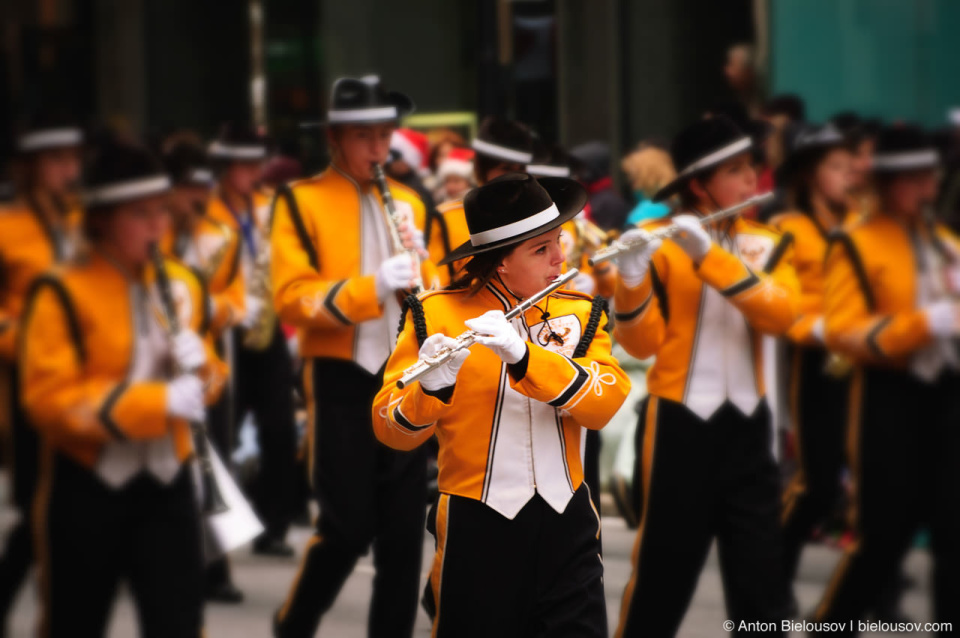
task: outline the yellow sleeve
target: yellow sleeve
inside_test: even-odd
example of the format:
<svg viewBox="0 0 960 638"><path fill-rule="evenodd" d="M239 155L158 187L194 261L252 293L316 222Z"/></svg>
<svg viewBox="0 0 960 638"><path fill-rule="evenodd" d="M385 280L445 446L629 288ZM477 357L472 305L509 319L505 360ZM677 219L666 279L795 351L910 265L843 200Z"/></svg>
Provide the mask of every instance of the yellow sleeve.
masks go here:
<svg viewBox="0 0 960 638"><path fill-rule="evenodd" d="M669 275L667 259L658 251L653 257L649 271L641 284L635 288L628 288L618 276L614 296L615 321L614 336L629 354L639 359L645 359L657 353L666 335L666 323L658 296L654 290L654 281L663 282Z"/></svg>
<svg viewBox="0 0 960 638"><path fill-rule="evenodd" d="M538 344L528 342L528 353L523 361L508 367L512 388L528 397L559 409L567 413L582 426L594 430L602 429L621 407L631 387L631 382L611 353L611 340L605 330L598 329L585 355L578 358L570 358L542 347Z"/></svg>
<svg viewBox="0 0 960 638"><path fill-rule="evenodd" d="M452 394L448 391L439 396L428 393L422 388L419 382L415 382L402 389L397 388L396 382L403 375L403 371L418 360L420 347L416 337L414 323L408 313L403 330L400 334L396 347L387 362L384 374L384 384L374 400L372 412L374 430L378 440L392 448L400 450L411 450L423 443L432 436L437 422L452 407L456 394L457 383L453 387Z"/></svg>
<svg viewBox="0 0 960 638"><path fill-rule="evenodd" d="M62 300L52 285L40 285L32 301L24 329L21 364L23 404L35 426L44 434L56 440L77 439L103 442L115 439L144 439L161 437L167 433L169 426L166 410L166 385L161 382L126 383L86 369L82 357L82 345L75 342L69 316Z"/></svg>
<svg viewBox="0 0 960 638"><path fill-rule="evenodd" d="M17 350L17 342L19 330L19 323L17 319L0 308L0 359L11 362L16 360Z"/></svg>
<svg viewBox="0 0 960 638"><path fill-rule="evenodd" d="M792 249L788 248L771 272L754 273L740 259L714 242L695 272L704 282L717 290L742 312L751 327L762 332L774 335L784 335L796 321L800 287L792 262Z"/></svg>
<svg viewBox="0 0 960 638"><path fill-rule="evenodd" d="M892 314L879 314L873 308L873 294L869 280L852 239L845 237L832 242L825 264L825 335L828 348L862 361L883 361L890 358L900 358L928 344L932 338L925 314L920 310L909 310Z"/></svg>
<svg viewBox="0 0 960 638"><path fill-rule="evenodd" d="M241 263L242 240L239 234L235 234L227 253L218 266L209 283L209 289L213 302L213 312L211 316L211 329L215 334L219 334L224 330L239 323L245 314L245 285Z"/></svg>
<svg viewBox="0 0 960 638"><path fill-rule="evenodd" d="M299 211L291 211L284 196L278 195L275 201L271 239L271 276L275 307L282 321L299 327L340 328L380 317L383 310L376 294L375 277L371 275L353 277L336 281L322 278L319 271L321 256L316 253L316 242Z"/></svg>

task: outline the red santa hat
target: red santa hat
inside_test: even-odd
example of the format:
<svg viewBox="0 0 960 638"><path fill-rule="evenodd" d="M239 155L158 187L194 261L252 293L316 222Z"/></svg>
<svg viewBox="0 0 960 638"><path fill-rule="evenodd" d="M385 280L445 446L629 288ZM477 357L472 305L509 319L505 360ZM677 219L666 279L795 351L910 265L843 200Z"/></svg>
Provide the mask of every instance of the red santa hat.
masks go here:
<svg viewBox="0 0 960 638"><path fill-rule="evenodd" d="M396 151L405 162L417 172L422 174L427 168L427 162L429 154L429 144L427 136L420 132L406 128L399 128L393 132L390 145L391 150Z"/></svg>
<svg viewBox="0 0 960 638"><path fill-rule="evenodd" d="M460 176L472 182L474 175L474 166L473 162L475 154L473 150L465 148L453 148L441 162L438 167L437 176L440 182L444 181L448 176Z"/></svg>

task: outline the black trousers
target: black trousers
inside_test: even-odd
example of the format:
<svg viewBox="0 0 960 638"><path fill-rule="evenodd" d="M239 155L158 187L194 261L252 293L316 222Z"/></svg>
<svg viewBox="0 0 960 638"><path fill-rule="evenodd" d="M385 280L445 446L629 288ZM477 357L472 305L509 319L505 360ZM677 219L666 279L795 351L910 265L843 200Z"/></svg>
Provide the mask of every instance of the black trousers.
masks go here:
<svg viewBox="0 0 960 638"><path fill-rule="evenodd" d="M587 485L581 485L562 514L555 512L538 494L510 521L478 500L442 494L437 509L437 549L431 581L438 607L434 627L437 638L530 638L607 638L607 622L603 583L603 566L600 554L600 520L592 506Z"/></svg>
<svg viewBox="0 0 960 638"><path fill-rule="evenodd" d="M202 565L201 526L190 469L185 465L171 485L163 485L143 472L121 489L108 488L94 473L63 456L55 454L46 460L36 503L37 543L41 574L42 635L53 637L104 636L119 582L125 579L135 599L141 635L145 638L200 637L203 631Z"/></svg>
<svg viewBox="0 0 960 638"><path fill-rule="evenodd" d="M281 539L285 537L294 514L297 479L295 472L296 446L296 434L292 393L294 387L293 364L282 333L278 324L269 346L261 352L243 348L243 330L234 330L235 374L234 378L232 440L236 440L236 434L247 412L252 410L257 426L258 443L260 450L260 468L250 496L268 535Z"/></svg>
<svg viewBox="0 0 960 638"><path fill-rule="evenodd" d="M10 610L34 560L34 547L30 515L37 482L39 453L38 435L27 419L19 400L19 379L15 365L6 370L9 383L9 398L10 446L12 461L13 504L19 510L20 518L8 534L3 554L0 558L0 634L1 636Z"/></svg>
<svg viewBox="0 0 960 638"><path fill-rule="evenodd" d="M717 541L728 619L735 622L773 622L778 635L785 608L780 568L779 479L771 448L772 438L769 409L765 400L749 418L727 403L706 422L680 404L651 396L645 402L639 422L643 430L643 512L633 555L634 571L624 593L618 636L666 637L676 635L690 602L713 540Z"/></svg>
<svg viewBox="0 0 960 638"><path fill-rule="evenodd" d="M815 527L831 514L842 493L841 476L845 461L845 447L848 413L849 380L832 377L824 372L828 354L823 348L794 347L791 352L790 385L790 407L796 435L798 469L783 494L783 574L788 585L794 580L803 548Z"/></svg>
<svg viewBox="0 0 960 638"><path fill-rule="evenodd" d="M305 384L312 423L312 478L320 509L316 533L311 538L297 578L276 619L277 635L285 637L313 637L323 614L331 607L359 557L372 547L375 575L368 624L368 635L374 638L411 636L417 611L426 502L426 460L422 449L411 452L398 452L376 441L371 422L371 404L382 383L380 376L371 375L352 362L326 359L308 360L305 370Z"/></svg>
<svg viewBox="0 0 960 638"><path fill-rule="evenodd" d="M920 524L929 525L934 563L934 621L960 623L957 602L960 598L960 465L960 374L944 372L935 383L923 383L907 372L867 368L856 375L851 388L850 402L857 408L851 420L850 463L855 483L853 522L857 538L841 560L816 613L817 620L836 621L860 618L875 604L883 587L894 577Z"/></svg>

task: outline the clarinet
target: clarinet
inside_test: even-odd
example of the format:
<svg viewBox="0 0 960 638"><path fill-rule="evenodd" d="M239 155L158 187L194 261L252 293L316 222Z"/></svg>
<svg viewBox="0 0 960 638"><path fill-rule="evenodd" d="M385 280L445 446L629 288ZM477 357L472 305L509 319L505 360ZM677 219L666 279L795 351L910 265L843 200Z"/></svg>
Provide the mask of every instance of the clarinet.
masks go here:
<svg viewBox="0 0 960 638"><path fill-rule="evenodd" d="M382 202L387 214L388 225L395 254L407 253L413 262L415 275L414 283L410 290L411 294L419 294L424 288L420 270L420 257L416 250L408 250L404 245L399 233L399 226L404 220L400 217L388 185L384 170L380 164L374 163L372 167L374 181L381 196Z"/></svg>
<svg viewBox="0 0 960 638"><path fill-rule="evenodd" d="M202 512L207 515L220 513L226 511L228 507L216 479L211 460L206 425L202 422L190 422L197 458L201 472L201 479L203 490ZM156 279L163 307L171 333L174 337L180 332L181 328L175 307L169 277L165 267L163 256L158 246L154 244L151 250L151 255L156 272ZM190 373L194 371L178 371Z"/></svg>

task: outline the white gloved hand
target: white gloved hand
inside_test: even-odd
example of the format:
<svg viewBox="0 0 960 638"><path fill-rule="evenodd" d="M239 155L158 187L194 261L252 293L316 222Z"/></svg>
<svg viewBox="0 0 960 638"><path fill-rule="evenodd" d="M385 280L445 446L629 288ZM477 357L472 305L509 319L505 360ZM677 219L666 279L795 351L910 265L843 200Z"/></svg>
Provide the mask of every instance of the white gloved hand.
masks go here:
<svg viewBox="0 0 960 638"><path fill-rule="evenodd" d="M819 317L814 323L811 328L811 334L820 344L825 344L825 321L823 317Z"/></svg>
<svg viewBox="0 0 960 638"><path fill-rule="evenodd" d="M255 296L247 295L245 298L245 313L243 318L239 324L244 328L249 329L253 327L261 313L264 307L264 303L261 298Z"/></svg>
<svg viewBox="0 0 960 638"><path fill-rule="evenodd" d="M375 277L377 298L382 302L392 291L410 288L416 275L411 258L406 254L400 254L389 258L381 263Z"/></svg>
<svg viewBox="0 0 960 638"><path fill-rule="evenodd" d="M190 330L181 330L172 340L172 353L177 369L183 372L192 372L202 367L207 361L207 354L202 339L194 332Z"/></svg>
<svg viewBox="0 0 960 638"><path fill-rule="evenodd" d="M435 392L454 385L458 374L465 360L470 354L470 349L462 349L457 352L445 363L432 369L420 377L420 384L423 389ZM419 349L419 358L423 359L435 356L441 349L453 347L457 341L441 333L437 333L427 338Z"/></svg>
<svg viewBox="0 0 960 638"><path fill-rule="evenodd" d="M407 250L416 251L420 255L421 259L427 259L429 255L426 249L425 244L424 233L420 229L405 222L399 225L398 230L402 243Z"/></svg>
<svg viewBox="0 0 960 638"><path fill-rule="evenodd" d="M166 404L167 413L171 416L183 418L191 422L202 421L205 416L203 385L197 376L190 374L184 374L167 383Z"/></svg>
<svg viewBox="0 0 960 638"><path fill-rule="evenodd" d="M652 256L662 244L662 240L652 237L648 231L640 229L627 230L618 240L623 243L644 242L640 247L622 254L616 260L621 280L627 288L635 288L641 284L647 274Z"/></svg>
<svg viewBox="0 0 960 638"><path fill-rule="evenodd" d="M939 338L947 338L960 335L960 309L955 302L948 300L941 300L928 305L924 309L931 334Z"/></svg>
<svg viewBox="0 0 960 638"><path fill-rule="evenodd" d="M496 310L485 313L479 317L465 321L466 326L478 334L476 341L489 348L502 360L508 364L513 364L518 362L525 356L527 349L526 341L521 337L507 319L502 311Z"/></svg>
<svg viewBox="0 0 960 638"><path fill-rule="evenodd" d="M709 234L702 226L698 217L691 215L679 215L672 220L679 232L672 237L673 241L677 243L693 261L700 262L709 250L712 242Z"/></svg>

